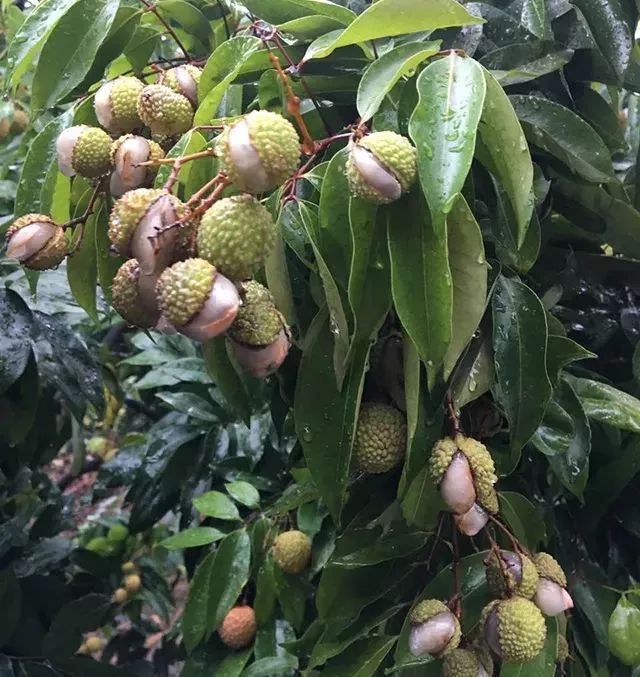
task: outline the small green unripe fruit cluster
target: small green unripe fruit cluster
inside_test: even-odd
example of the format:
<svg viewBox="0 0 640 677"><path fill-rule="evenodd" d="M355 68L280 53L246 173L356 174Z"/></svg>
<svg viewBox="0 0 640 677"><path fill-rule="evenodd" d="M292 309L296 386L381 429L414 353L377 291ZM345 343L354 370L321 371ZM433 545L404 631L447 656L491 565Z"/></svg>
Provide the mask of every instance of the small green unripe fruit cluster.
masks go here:
<svg viewBox="0 0 640 677"><path fill-rule="evenodd" d="M275 539L272 550L274 560L278 567L288 574L298 574L305 570L309 565L311 558L311 543L307 535L300 531L296 530L291 530L282 533Z"/></svg>
<svg viewBox="0 0 640 677"><path fill-rule="evenodd" d="M354 462L359 469L367 473L375 474L387 472L399 464L404 459L406 444L406 422L404 416L395 408L384 403L362 403L360 410L353 447Z"/></svg>
<svg viewBox="0 0 640 677"><path fill-rule="evenodd" d="M226 615L218 629L218 633L221 640L225 645L232 649L241 649L251 644L255 638L257 627L255 613L252 607L244 605L232 608Z"/></svg>

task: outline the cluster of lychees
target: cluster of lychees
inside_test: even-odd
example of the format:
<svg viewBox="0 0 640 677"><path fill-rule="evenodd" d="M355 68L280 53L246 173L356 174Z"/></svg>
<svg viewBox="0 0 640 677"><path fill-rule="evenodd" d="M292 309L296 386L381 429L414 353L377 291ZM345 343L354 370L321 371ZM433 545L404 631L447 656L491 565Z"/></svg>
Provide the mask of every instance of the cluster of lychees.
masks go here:
<svg viewBox="0 0 640 677"><path fill-rule="evenodd" d="M103 128L80 125L64 130L57 139L58 164L62 174L103 182L108 175L110 194L118 198L111 212L108 233L114 250L127 259L113 279L112 304L125 320L138 327L172 329L201 342L226 332L238 362L250 374L263 378L279 367L288 353L291 334L269 291L251 277L259 271L275 243L277 229L273 217L255 196L279 188L294 177L300 163L300 142L294 126L281 115L267 111L253 111L224 128L214 143L224 185L231 184L242 193L223 198L218 196L196 209L180 200L167 188L150 188L166 149L192 127L201 71L193 65L183 65L163 71L155 84L146 84L134 77L124 76L104 84L95 94L95 114ZM397 199L416 178L416 151L408 140L398 134L382 131L351 140L346 172L353 194L381 205ZM65 229L46 215L30 214L16 220L7 233L7 254L31 268L40 270L57 266L69 252Z"/></svg>

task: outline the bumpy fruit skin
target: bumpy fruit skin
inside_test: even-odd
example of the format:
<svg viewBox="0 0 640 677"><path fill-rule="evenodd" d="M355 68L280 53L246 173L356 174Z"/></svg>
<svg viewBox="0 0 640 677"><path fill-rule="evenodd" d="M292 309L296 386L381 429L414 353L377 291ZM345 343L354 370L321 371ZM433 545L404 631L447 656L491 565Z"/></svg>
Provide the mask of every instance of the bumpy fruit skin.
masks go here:
<svg viewBox="0 0 640 677"><path fill-rule="evenodd" d="M498 499L494 486L497 481L494 462L486 446L476 440L458 434L455 439L446 438L437 442L433 449L430 461L430 473L436 484L440 483L455 454L459 452L465 456L469 463L472 473L477 496L476 501L482 508L493 514L498 512Z"/></svg>
<svg viewBox="0 0 640 677"><path fill-rule="evenodd" d="M522 573L520 582L518 582L512 570L507 566L503 569L498 560L496 555L492 552L487 561L486 575L488 587L491 594L495 597L500 597L510 594L515 594L528 599L532 598L536 591L539 579L538 572L534 563L526 556L522 554L518 554L520 560Z"/></svg>
<svg viewBox="0 0 640 677"><path fill-rule="evenodd" d="M416 179L417 169L416 150L408 139L394 132L388 131L381 131L369 135L358 141L356 145L369 151L381 166L385 169L398 181L402 192L407 192ZM346 168L350 189L353 195L377 204L388 204L396 199L383 194L367 182L355 164L350 152Z"/></svg>
<svg viewBox="0 0 640 677"><path fill-rule="evenodd" d="M274 244L276 235L276 226L268 210L253 197L247 194L220 199L203 216L199 227L197 244L199 256L214 265L224 275L234 280L248 279L259 270Z"/></svg>
<svg viewBox="0 0 640 677"><path fill-rule="evenodd" d="M15 135L19 134L25 131L28 126L29 122L29 118L25 112L19 109L15 109L12 121L10 125L9 132L10 134Z"/></svg>
<svg viewBox="0 0 640 677"><path fill-rule="evenodd" d="M137 106L139 96L144 86L143 82L133 76L122 76L107 85L105 100L103 103L100 96L96 96L95 107L97 118L101 125L113 133L127 133L142 126L142 122L138 113Z"/></svg>
<svg viewBox="0 0 640 677"><path fill-rule="evenodd" d="M56 225L54 221L48 216L40 214L28 214L17 219L9 228L6 235L6 241L8 245L13 236L24 227L37 223L46 223L56 227L53 235L40 250L25 260L20 262L28 268L35 270L44 270L56 267L62 262L67 254L67 243L63 228Z"/></svg>
<svg viewBox="0 0 640 677"><path fill-rule="evenodd" d="M539 553L534 556L534 563L540 577L549 579L564 589L567 585L567 581L565 573L559 563L549 553Z"/></svg>
<svg viewBox="0 0 640 677"><path fill-rule="evenodd" d="M546 623L540 611L533 602L521 597L514 597L509 599L490 603L482 612L482 624L485 629L485 638L487 633L492 633L491 622L491 617L494 612L496 623L494 641L486 639L493 650L507 663L524 663L532 660L539 654L543 647L546 639Z"/></svg>
<svg viewBox="0 0 640 677"><path fill-rule="evenodd" d="M276 563L284 572L291 574L298 574L308 567L311 557L311 543L308 537L303 532L296 530L292 530L282 533L276 538L273 547L273 556Z"/></svg>
<svg viewBox="0 0 640 677"><path fill-rule="evenodd" d="M567 661L570 655L570 650L569 645L565 636L561 634L558 634L557 643L557 650L556 661L562 664Z"/></svg>
<svg viewBox="0 0 640 677"><path fill-rule="evenodd" d="M412 625L419 625L427 622L439 614L448 613L450 614L455 623L455 631L444 650L437 655L442 658L459 647L462 635L462 631L458 620L444 603L436 599L427 599L419 602L412 610L409 615L409 620Z"/></svg>
<svg viewBox="0 0 640 677"><path fill-rule="evenodd" d="M226 128L216 142L216 153L221 161L221 166L235 185L244 191L259 193L277 188L294 174L300 159L300 145L297 133L292 124L282 116L271 111L253 111L234 124L246 124L251 145L257 154L265 174L266 183L256 187L253 183L255 177L249 176L234 161L229 144L231 130L233 126Z"/></svg>
<svg viewBox="0 0 640 677"><path fill-rule="evenodd" d="M400 463L405 454L406 436L406 422L401 413L393 407L379 403L365 403L361 406L353 449L355 462L359 468L368 473L375 474L386 472Z"/></svg>
<svg viewBox="0 0 640 677"><path fill-rule="evenodd" d="M124 588L119 588L115 590L112 599L112 601L117 604L122 604L126 602L128 598L128 591Z"/></svg>
<svg viewBox="0 0 640 677"><path fill-rule="evenodd" d="M477 677L480 670L485 669L475 652L465 649L458 649L452 651L445 656L442 667L442 677Z"/></svg>
<svg viewBox="0 0 640 677"><path fill-rule="evenodd" d="M124 256L130 256L129 245L136 228L154 202L164 196L170 196L174 208L179 219L187 218L188 208L176 197L161 189L154 189L140 188L126 193L116 202L110 215L108 235L117 252Z"/></svg>
<svg viewBox="0 0 640 677"><path fill-rule="evenodd" d="M112 167L111 152L112 141L110 136L104 131L98 128L87 126L79 136L74 146L72 156L72 167L81 176L92 179L102 177L109 173Z"/></svg>
<svg viewBox="0 0 640 677"><path fill-rule="evenodd" d="M189 130L193 121L193 109L188 99L163 85L154 84L145 86L138 99L138 113L141 119L151 130L153 134L172 135L182 134Z"/></svg>
<svg viewBox="0 0 640 677"><path fill-rule="evenodd" d="M150 328L155 326L159 318L158 314L152 312L144 306L140 297L138 284L140 276L140 267L137 259L130 259L120 267L114 278L112 286L112 304L115 310L130 324L142 328Z"/></svg>
<svg viewBox="0 0 640 677"><path fill-rule="evenodd" d="M186 64L165 70L160 74L157 83L166 86L189 99L194 109L198 106L197 88L202 74L202 69L190 64Z"/></svg>
<svg viewBox="0 0 640 677"><path fill-rule="evenodd" d="M247 646L253 642L256 634L256 620L253 608L246 606L239 606L232 609L228 612L218 630L221 641L230 648L235 649L239 649Z"/></svg>
<svg viewBox="0 0 640 677"><path fill-rule="evenodd" d="M273 297L268 289L253 279L242 284L241 294L243 303L229 331L229 336L237 342L252 346L265 346L270 344L276 339L284 324L281 314L276 309Z"/></svg>
<svg viewBox="0 0 640 677"><path fill-rule="evenodd" d="M188 323L203 307L212 289L217 270L209 263L201 259L189 259L177 263L164 271L157 284L158 301L162 312L173 326L180 327Z"/></svg>
<svg viewBox="0 0 640 677"><path fill-rule="evenodd" d="M148 151L147 161L155 161L165 157L164 151L159 144L152 140L144 139L148 146ZM118 171L116 162L118 152L122 144L132 139L142 139L142 137L137 137L131 134L121 136L112 143L111 158L116 171ZM144 169L144 183L134 188L143 187L150 184L158 172L159 166L148 166L140 169Z"/></svg>
<svg viewBox="0 0 640 677"><path fill-rule="evenodd" d="M140 576L136 574L127 574L124 579L124 587L129 594L133 594L137 593L140 589L142 584Z"/></svg>

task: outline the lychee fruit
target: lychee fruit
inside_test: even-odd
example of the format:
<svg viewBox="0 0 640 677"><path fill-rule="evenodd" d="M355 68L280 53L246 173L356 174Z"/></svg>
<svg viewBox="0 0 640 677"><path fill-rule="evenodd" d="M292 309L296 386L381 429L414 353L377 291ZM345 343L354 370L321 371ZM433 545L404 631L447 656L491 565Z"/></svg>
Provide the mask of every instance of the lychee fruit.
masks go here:
<svg viewBox="0 0 640 677"><path fill-rule="evenodd" d="M239 649L247 646L251 644L255 638L257 627L255 613L252 607L246 606L238 606L231 609L226 615L218 629L218 633L222 642L231 649Z"/></svg>
<svg viewBox="0 0 640 677"><path fill-rule="evenodd" d="M354 460L357 467L367 473L376 474L387 472L399 464L404 459L406 443L406 422L404 416L394 407L385 404L372 402L362 404L360 409L353 447Z"/></svg>
<svg viewBox="0 0 640 677"><path fill-rule="evenodd" d="M69 177L78 174L88 179L95 179L106 175L111 171L112 165L111 149L112 143L111 137L103 130L98 128L84 125L78 125L66 129L57 137L56 146L59 168L62 174Z"/></svg>
<svg viewBox="0 0 640 677"><path fill-rule="evenodd" d="M122 604L126 602L128 598L128 591L124 588L119 588L115 590L112 599L112 601L117 604Z"/></svg>
<svg viewBox="0 0 640 677"><path fill-rule="evenodd" d="M199 68L190 64L186 64L171 68L163 71L160 75L157 82L171 89L175 92L187 98L195 110L198 106L198 85L203 71Z"/></svg>
<svg viewBox="0 0 640 677"><path fill-rule="evenodd" d="M538 553L533 559L539 575L539 581L535 592L534 601L543 613L548 616L555 616L574 607L573 601L566 589L567 583L566 575L557 561L549 553Z"/></svg>
<svg viewBox="0 0 640 677"><path fill-rule="evenodd" d="M137 108L139 95L144 87L144 83L135 77L129 76L122 76L105 83L97 90L94 99L94 107L99 124L113 134L125 134L143 126Z"/></svg>
<svg viewBox="0 0 640 677"><path fill-rule="evenodd" d="M110 181L111 194L115 197L120 197L127 192L139 188L150 186L158 171L159 166L140 166L141 163L160 159L164 157L164 150L156 143L141 136L126 135L116 140L112 146L112 152L113 170Z"/></svg>
<svg viewBox="0 0 640 677"><path fill-rule="evenodd" d="M435 599L428 599L419 602L411 612L409 618L411 625L409 640L409 649L412 655L419 657L429 654L438 657L445 656L459 646L461 638L461 628L458 619L444 603Z"/></svg>
<svg viewBox="0 0 640 677"><path fill-rule="evenodd" d="M515 594L529 599L535 594L539 578L537 570L533 562L524 554L501 550L498 554L492 551L486 559L486 574L488 589L495 598Z"/></svg>
<svg viewBox="0 0 640 677"><path fill-rule="evenodd" d="M142 328L150 328L155 326L159 318L159 313L156 309L148 307L144 302L141 295L139 286L140 276L140 267L137 259L130 259L120 267L114 278L112 286L112 306L129 324Z"/></svg>
<svg viewBox="0 0 640 677"><path fill-rule="evenodd" d="M63 228L55 223L49 216L38 214L28 214L17 219L9 228L6 235L6 257L17 260L28 268L35 270L42 270L54 268L63 261L67 253L67 243Z"/></svg>
<svg viewBox="0 0 640 677"><path fill-rule="evenodd" d="M296 530L291 530L282 533L275 539L272 550L275 563L286 573L291 574L299 574L308 567L311 559L311 543L307 535L300 531Z"/></svg>
<svg viewBox="0 0 640 677"><path fill-rule="evenodd" d="M151 130L152 134L173 135L183 134L189 130L193 121L193 109L189 100L184 96L163 85L157 84L144 86L138 98L138 113L141 119Z"/></svg>
<svg viewBox="0 0 640 677"><path fill-rule="evenodd" d="M129 594L136 594L141 588L142 584L140 576L134 573L125 576L124 581L124 587Z"/></svg>

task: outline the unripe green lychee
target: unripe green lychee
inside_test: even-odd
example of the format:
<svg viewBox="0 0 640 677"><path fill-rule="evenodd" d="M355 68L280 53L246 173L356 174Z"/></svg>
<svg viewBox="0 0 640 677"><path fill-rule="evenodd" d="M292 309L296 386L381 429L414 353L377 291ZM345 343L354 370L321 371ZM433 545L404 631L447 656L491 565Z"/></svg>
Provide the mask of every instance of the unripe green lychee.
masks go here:
<svg viewBox="0 0 640 677"><path fill-rule="evenodd" d="M196 340L205 341L226 331L236 317L240 303L240 297L232 282L217 272L214 266L202 259L189 259L175 264L163 272L157 283L158 302L164 316L179 332Z"/></svg>
<svg viewBox="0 0 640 677"><path fill-rule="evenodd" d="M114 278L112 286L112 304L115 310L130 324L143 328L150 328L156 325L159 318L159 314L146 306L141 297L139 285L140 275L140 267L137 259L130 259L120 267Z"/></svg>
<svg viewBox="0 0 640 677"><path fill-rule="evenodd" d="M120 197L128 191L147 186L151 184L159 169L159 165L145 166L139 166L144 162L157 160L164 157L164 151L157 143L140 136L127 135L119 138L112 144L112 156L113 170L110 181L111 194L115 197Z"/></svg>
<svg viewBox="0 0 640 677"><path fill-rule="evenodd" d="M97 91L94 100L94 106L97 118L100 124L111 133L116 134L128 133L142 126L142 122L138 113L137 107L139 95L144 87L144 83L135 77L129 76L121 76L112 81L104 83Z"/></svg>
<svg viewBox="0 0 640 677"><path fill-rule="evenodd" d="M231 649L239 649L247 646L252 643L255 637L257 627L255 613L252 607L246 606L238 606L231 609L226 615L218 629L218 633L222 642Z"/></svg>
<svg viewBox="0 0 640 677"><path fill-rule="evenodd" d="M274 560L277 565L285 572L289 574L298 574L308 567L311 557L311 543L307 535L300 531L296 530L292 530L281 533L275 540L272 549Z"/></svg>
<svg viewBox="0 0 640 677"><path fill-rule="evenodd" d="M182 95L163 85L154 84L145 86L140 93L138 101L138 113L141 119L151 130L153 134L173 135L182 134L189 130L193 121L193 109L188 99Z"/></svg>
<svg viewBox="0 0 640 677"><path fill-rule="evenodd" d="M253 111L224 130L216 144L216 153L221 161L221 167L228 175L232 182L242 190L256 194L277 188L293 175L298 165L300 157L300 147L297 132L291 123L279 114L263 110Z"/></svg>
<svg viewBox="0 0 640 677"><path fill-rule="evenodd" d="M196 110L198 106L198 84L203 71L199 68L190 64L186 64L162 71L158 79L158 84L164 85L187 98Z"/></svg>
<svg viewBox="0 0 640 677"><path fill-rule="evenodd" d="M353 447L354 460L358 468L365 472L373 474L384 473L398 465L405 455L406 437L406 423L403 415L395 408L386 404L370 402L361 405Z"/></svg>
<svg viewBox="0 0 640 677"><path fill-rule="evenodd" d="M6 235L6 257L17 260L28 268L35 270L43 270L56 267L63 261L67 253L67 243L63 228L55 223L49 216L38 214L28 214L17 219L9 228Z"/></svg>
<svg viewBox="0 0 640 677"><path fill-rule="evenodd" d="M127 539L129 535L129 529L125 525L121 524L114 524L109 530L107 534L107 539L112 543L119 543Z"/></svg>
<svg viewBox="0 0 640 677"><path fill-rule="evenodd" d="M83 125L66 128L57 138L56 145L59 169L66 176L70 177L77 174L89 179L99 178L109 173L112 167L111 149L112 143L111 137L103 130L98 128Z"/></svg>
<svg viewBox="0 0 640 677"><path fill-rule="evenodd" d="M496 600L487 605L483 611L481 623L484 631L485 640L493 652L505 662L510 663L521 663L533 660L540 652L544 645L546 637L546 623L538 607L530 601L521 597L513 597L505 600Z"/></svg>
<svg viewBox="0 0 640 677"><path fill-rule="evenodd" d="M86 545L86 549L102 556L107 556L113 553L113 547L106 537L100 536L91 539Z"/></svg>
<svg viewBox="0 0 640 677"><path fill-rule="evenodd" d="M530 599L535 594L539 579L538 572L533 562L524 554L507 551L500 551L501 562L493 550L486 559L486 575L488 588L493 597L499 597L514 594Z"/></svg>
<svg viewBox="0 0 640 677"><path fill-rule="evenodd" d="M408 191L415 180L417 172L416 150L407 138L390 131L382 131L373 133L350 145L347 163L347 176L352 194L376 204L385 204L397 200L403 192Z"/></svg>
<svg viewBox="0 0 640 677"><path fill-rule="evenodd" d="M223 274L235 280L248 279L260 269L275 242L276 226L268 210L251 195L243 194L220 200L207 210L202 218L198 233L198 255L213 264Z"/></svg>
<svg viewBox="0 0 640 677"><path fill-rule="evenodd" d="M462 649L458 648L447 654L444 658L442 668L442 677L488 677L492 672L492 666L490 658L485 657L474 651L467 649Z"/></svg>
<svg viewBox="0 0 640 677"><path fill-rule="evenodd" d="M409 616L409 620L412 626L409 637L409 649L412 654L417 657L428 654L438 657L443 657L458 648L461 638L461 627L458 619L444 603L435 599L428 599L420 602L414 607Z"/></svg>

